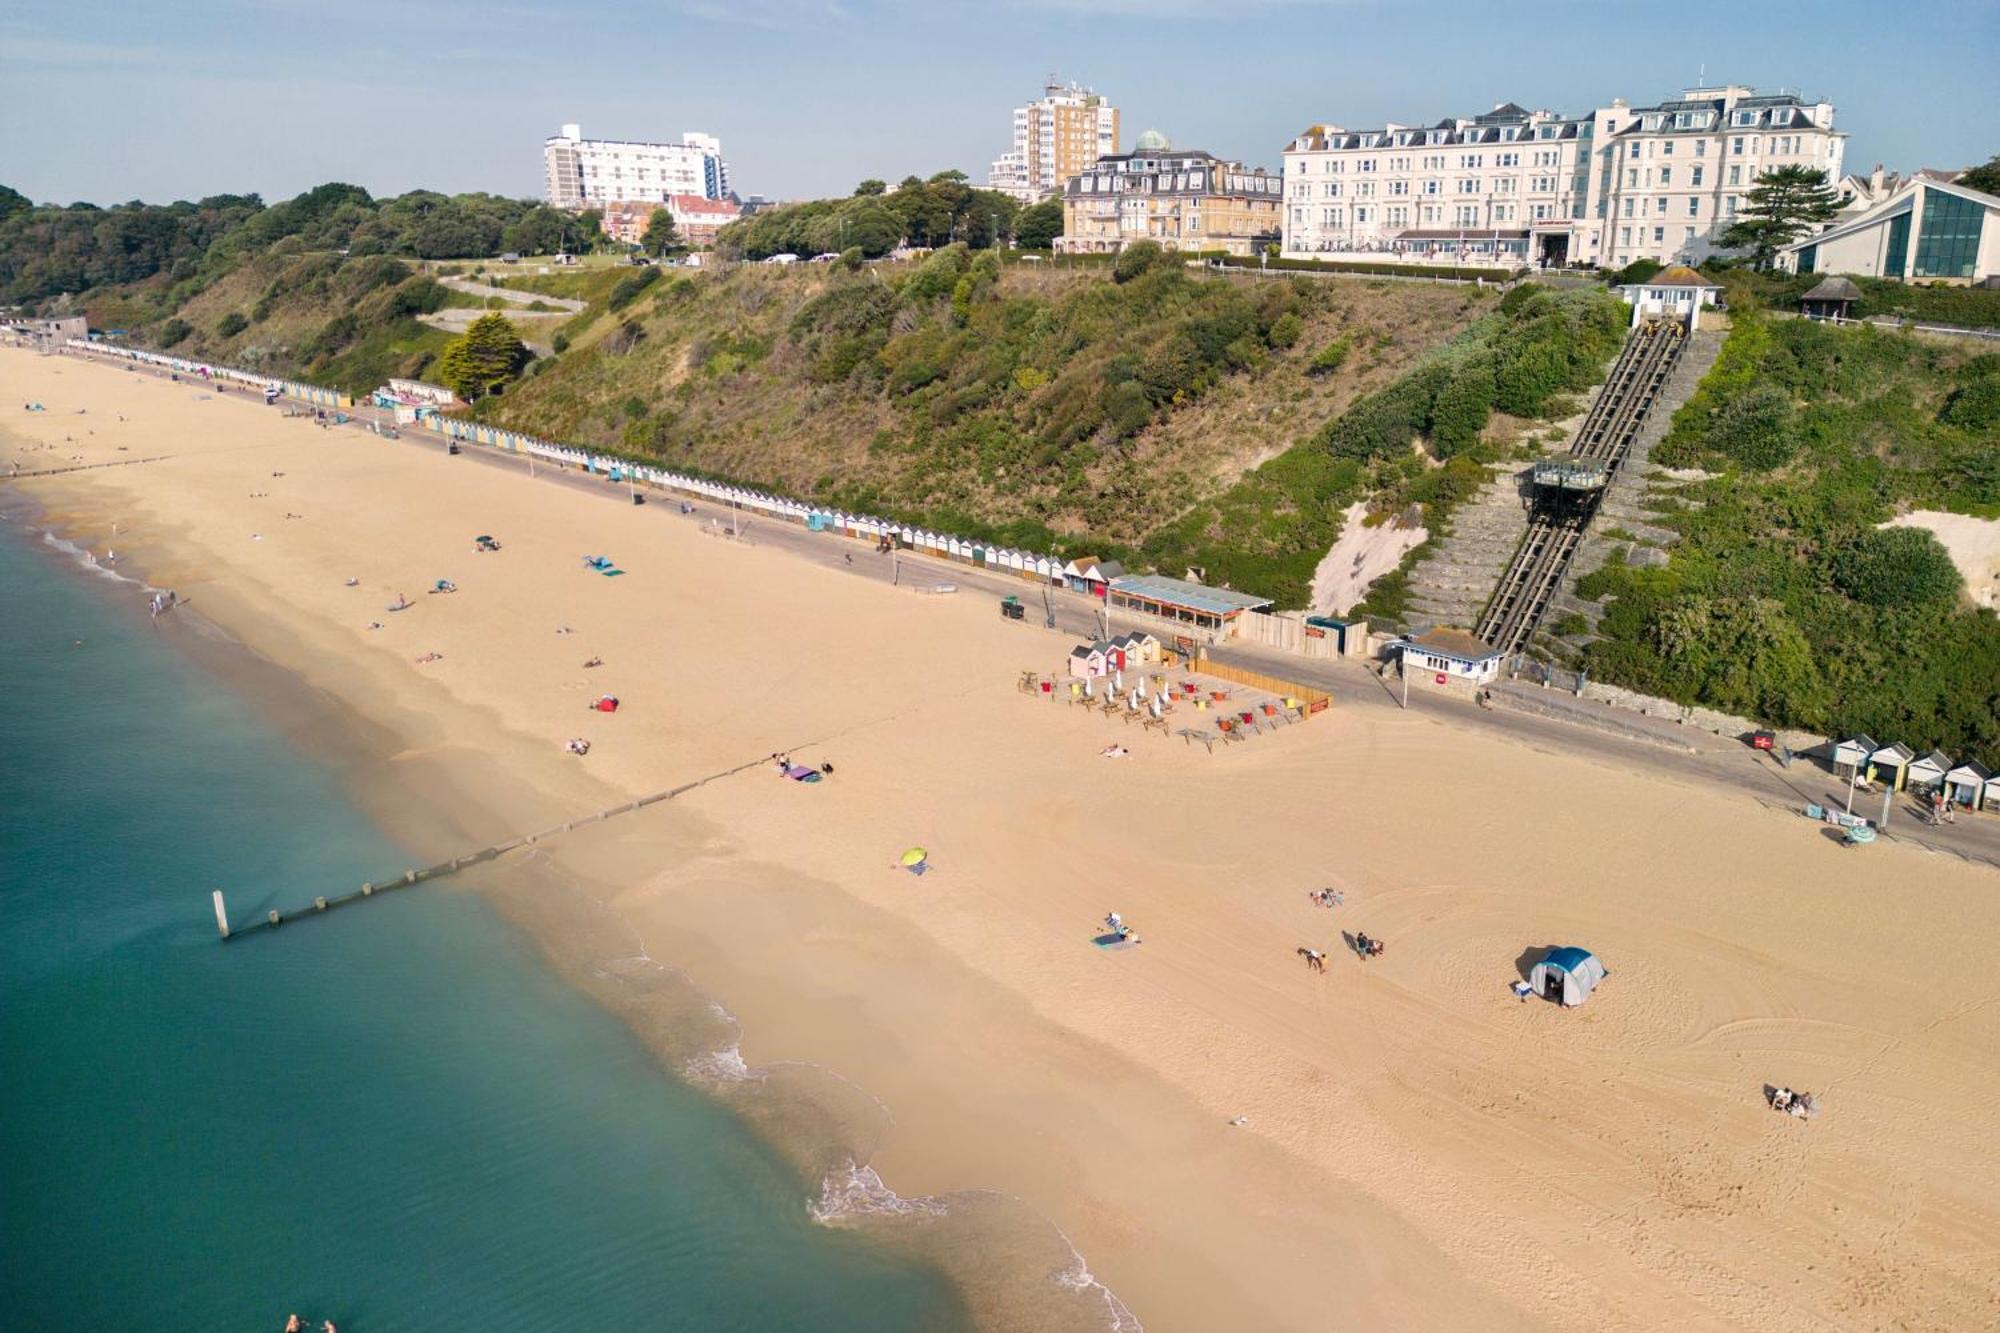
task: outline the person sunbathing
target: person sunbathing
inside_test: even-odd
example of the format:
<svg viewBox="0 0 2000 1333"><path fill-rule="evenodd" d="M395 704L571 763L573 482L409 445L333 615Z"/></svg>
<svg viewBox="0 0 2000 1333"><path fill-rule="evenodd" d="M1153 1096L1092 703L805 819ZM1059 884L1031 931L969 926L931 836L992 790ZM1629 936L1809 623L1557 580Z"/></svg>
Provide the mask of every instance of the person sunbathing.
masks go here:
<svg viewBox="0 0 2000 1333"><path fill-rule="evenodd" d="M584 669L589 669L599 667L603 665L603 658L594 656L582 664Z"/></svg>

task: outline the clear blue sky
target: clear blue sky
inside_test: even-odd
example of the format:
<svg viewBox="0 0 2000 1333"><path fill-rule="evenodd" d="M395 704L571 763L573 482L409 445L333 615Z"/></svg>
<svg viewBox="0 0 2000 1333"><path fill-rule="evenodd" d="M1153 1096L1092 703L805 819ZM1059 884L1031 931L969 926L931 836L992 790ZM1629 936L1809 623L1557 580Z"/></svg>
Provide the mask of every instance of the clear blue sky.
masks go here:
<svg viewBox="0 0 2000 1333"><path fill-rule="evenodd" d="M978 181L1009 139L1009 108L1033 96L1049 72L1091 84L1123 109L1126 146L1140 129L1157 126L1179 143L1274 167L1287 138L1321 119L1353 127L1475 113L1505 99L1572 112L1621 96L1650 103L1706 77L1803 91L1835 101L1852 169L1971 165L2000 151L2000 3L1990 0L1813 0L1694 8L1595 0L1496 4L1449 0L1030 0L655 0L651 3L521 0L212 0L209 4L26 0L0 13L0 180L38 200L111 202L254 191L274 200L335 178L384 194L415 187L539 194L541 141L571 120L595 137L670 138L693 128L721 136L740 191L795 198L847 192L858 179L962 168Z"/></svg>

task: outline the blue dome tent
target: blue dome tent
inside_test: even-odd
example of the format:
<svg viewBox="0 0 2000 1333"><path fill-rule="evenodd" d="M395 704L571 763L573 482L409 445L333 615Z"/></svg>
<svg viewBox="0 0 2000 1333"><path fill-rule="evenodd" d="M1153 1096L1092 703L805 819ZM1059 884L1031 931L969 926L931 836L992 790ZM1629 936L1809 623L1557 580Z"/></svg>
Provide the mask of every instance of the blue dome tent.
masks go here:
<svg viewBox="0 0 2000 1333"><path fill-rule="evenodd" d="M1571 1007L1583 1004L1597 984L1609 974L1599 959L1587 950L1575 947L1561 947L1553 950L1530 970L1529 981L1533 992Z"/></svg>

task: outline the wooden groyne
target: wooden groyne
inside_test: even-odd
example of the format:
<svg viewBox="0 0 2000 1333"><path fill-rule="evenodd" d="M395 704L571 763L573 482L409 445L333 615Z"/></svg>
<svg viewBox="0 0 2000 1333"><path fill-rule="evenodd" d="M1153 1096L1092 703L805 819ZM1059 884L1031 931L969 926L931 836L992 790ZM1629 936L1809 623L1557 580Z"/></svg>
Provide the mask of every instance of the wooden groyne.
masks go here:
<svg viewBox="0 0 2000 1333"><path fill-rule="evenodd" d="M6 480L52 476L97 469L127 466L169 460L176 456L170 455L153 456L70 465L43 469L16 471L9 473Z"/></svg>
<svg viewBox="0 0 2000 1333"><path fill-rule="evenodd" d="M482 847L423 868L406 868L385 879L365 882L357 889L342 894L316 896L308 906L287 912L273 907L261 918L242 924L231 925L223 889L212 889L212 904L220 939L227 941L296 921L324 915L335 909L364 901L388 892L411 887L493 861L508 853L541 844L546 840L672 799L714 782L771 763L768 755L676 786L490 846Z"/></svg>

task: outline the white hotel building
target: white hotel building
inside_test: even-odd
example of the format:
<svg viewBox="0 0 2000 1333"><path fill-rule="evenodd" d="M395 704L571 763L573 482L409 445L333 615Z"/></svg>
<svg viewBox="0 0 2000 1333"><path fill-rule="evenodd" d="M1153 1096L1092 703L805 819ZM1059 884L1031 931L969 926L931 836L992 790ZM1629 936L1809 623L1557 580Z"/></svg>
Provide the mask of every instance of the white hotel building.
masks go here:
<svg viewBox="0 0 2000 1333"><path fill-rule="evenodd" d="M545 141L545 195L551 206L574 211L621 202L664 202L676 195L720 199L731 195L729 173L718 139L705 134L685 133L678 144L583 139L578 124L566 124L559 135Z"/></svg>
<svg viewBox="0 0 2000 1333"><path fill-rule="evenodd" d="M1620 99L1576 118L1506 103L1483 115L1424 126L1391 125L1359 132L1318 124L1296 138L1283 154L1287 197L1283 250L1288 257L1391 254L1420 261L1621 267L1638 258L1694 263L1710 255L1759 174L1794 162L1827 171L1829 183L1840 179L1846 134L1833 128L1833 105L1734 86L1688 90L1677 100L1635 109Z"/></svg>

